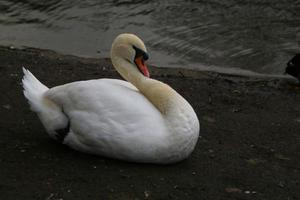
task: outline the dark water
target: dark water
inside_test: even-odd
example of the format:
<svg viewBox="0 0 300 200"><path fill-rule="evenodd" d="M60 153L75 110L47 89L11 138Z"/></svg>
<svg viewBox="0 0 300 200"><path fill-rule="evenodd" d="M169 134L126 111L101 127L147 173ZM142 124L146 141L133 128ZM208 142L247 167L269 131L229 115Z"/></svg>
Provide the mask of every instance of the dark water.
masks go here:
<svg viewBox="0 0 300 200"><path fill-rule="evenodd" d="M295 53L300 51L300 0L287 0L283 1L277 0L210 0L186 1L182 0L156 1L130 0L112 0L106 1L96 0L0 0L0 45L26 46L50 49L63 53L92 57L108 57L111 43L116 35L123 32L132 32L140 36L145 42L150 52L152 64L163 67L184 67L202 69L220 69L228 71L232 69L241 69L270 74L281 74L287 61Z"/></svg>

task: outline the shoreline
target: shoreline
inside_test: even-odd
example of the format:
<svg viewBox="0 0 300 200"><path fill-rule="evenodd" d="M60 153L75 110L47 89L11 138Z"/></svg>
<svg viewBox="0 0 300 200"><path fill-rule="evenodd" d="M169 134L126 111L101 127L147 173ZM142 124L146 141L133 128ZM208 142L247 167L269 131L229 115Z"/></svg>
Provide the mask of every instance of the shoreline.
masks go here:
<svg viewBox="0 0 300 200"><path fill-rule="evenodd" d="M153 65L150 64L149 68L155 68L158 72L161 69L168 71L180 71L181 73L176 75L181 75L182 72L187 71L187 74L191 74L191 71L198 74L200 73L205 74L217 75L233 77L243 77L248 78L246 77L257 79L268 79L266 80L275 79L281 79L293 81L294 79L290 76L282 74L283 75L277 74L265 74L254 72L249 70L229 68L224 68L213 66L212 65L210 70L209 67L205 67L202 69L185 68L169 67L160 67ZM1 46L0 44L0 49L9 50L15 50L27 52L45 53L46 54L59 56L66 57L72 57L87 60L92 62L93 63L98 61L102 59L106 60L110 60L110 58L98 58L85 56L73 55L65 54L57 52L53 50L45 49L41 49L33 47L17 47L10 45L12 46ZM285 68L285 66L283 66L283 72ZM174 72L170 73L174 74Z"/></svg>
<svg viewBox="0 0 300 200"><path fill-rule="evenodd" d="M180 69L150 67L149 71L153 78L160 80L170 85L190 102L198 116L201 125L199 141L192 155L184 161L173 165L156 165L129 163L98 156L84 154L70 149L50 139L38 119L35 113L31 112L22 92L22 66L26 67L46 86L51 87L73 81L103 78L120 78L108 59L93 59L59 54L52 51L32 49L12 49L8 47L0 47L0 116L0 187L0 199L79 199L205 199L209 200L224 199L270 199L274 200L289 199L300 199L299 183L300 171L299 151L300 141L300 90L296 80L288 78L271 78L249 77Z"/></svg>

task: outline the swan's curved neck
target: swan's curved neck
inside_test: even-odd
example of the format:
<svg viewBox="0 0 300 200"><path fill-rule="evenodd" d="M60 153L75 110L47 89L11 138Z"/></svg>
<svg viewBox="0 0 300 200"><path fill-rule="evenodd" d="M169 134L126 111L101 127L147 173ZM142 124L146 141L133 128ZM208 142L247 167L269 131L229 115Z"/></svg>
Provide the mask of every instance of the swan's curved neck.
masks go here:
<svg viewBox="0 0 300 200"><path fill-rule="evenodd" d="M119 73L123 76L123 78L130 82L159 110L163 117L165 121L166 127L169 131L166 132L166 134L171 134L172 136L169 141L171 143L176 143L175 147L170 147L171 151L177 152L178 148L183 149L189 154L193 150L196 143L199 131L199 123L196 115L193 109L185 99L169 86L157 80L145 77L137 68L135 65L123 59L115 57L112 57L112 62L115 67Z"/></svg>
<svg viewBox="0 0 300 200"><path fill-rule="evenodd" d="M116 56L112 56L112 62L114 66L123 78L134 85L163 115L166 115L172 106L174 106L174 101L179 98L183 98L179 94L168 85L156 80L146 77L139 71L135 65L130 62L126 60Z"/></svg>

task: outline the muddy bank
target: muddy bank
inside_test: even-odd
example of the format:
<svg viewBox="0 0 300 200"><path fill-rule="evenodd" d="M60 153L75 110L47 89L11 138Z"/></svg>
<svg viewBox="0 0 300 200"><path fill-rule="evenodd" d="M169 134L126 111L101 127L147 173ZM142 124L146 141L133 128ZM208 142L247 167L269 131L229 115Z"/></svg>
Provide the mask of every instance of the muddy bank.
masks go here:
<svg viewBox="0 0 300 200"><path fill-rule="evenodd" d="M0 153L0 199L163 199L290 199L300 199L299 182L299 162L300 98L300 90L294 85L295 81L272 78L265 79L216 74L216 73L150 68L151 76L169 84L185 97L193 105L201 124L201 137L193 154L186 160L175 165L163 166L128 163L80 153L59 144L49 138L34 113L30 111L22 93L21 82L21 67L25 66L48 87L73 81L106 77L121 78L112 68L108 59L87 59L60 55L53 52L32 49L20 50L1 47L0 52Z"/></svg>

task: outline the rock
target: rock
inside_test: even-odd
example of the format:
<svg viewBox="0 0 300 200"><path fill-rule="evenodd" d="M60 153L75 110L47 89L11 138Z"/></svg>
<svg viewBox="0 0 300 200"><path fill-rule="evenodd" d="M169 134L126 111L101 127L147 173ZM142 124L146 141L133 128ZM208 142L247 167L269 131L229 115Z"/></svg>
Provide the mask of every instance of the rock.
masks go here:
<svg viewBox="0 0 300 200"><path fill-rule="evenodd" d="M8 110L12 109L10 108L12 107L8 104L4 105L2 107Z"/></svg>
<svg viewBox="0 0 300 200"><path fill-rule="evenodd" d="M225 188L225 191L228 193L240 193L243 191L241 189L234 187L229 187Z"/></svg>
<svg viewBox="0 0 300 200"><path fill-rule="evenodd" d="M234 108L233 107L232 112L236 113L241 111L242 110L238 108Z"/></svg>
<svg viewBox="0 0 300 200"><path fill-rule="evenodd" d="M145 190L144 193L145 199L148 199L150 196L150 191Z"/></svg>
<svg viewBox="0 0 300 200"><path fill-rule="evenodd" d="M281 154L278 153L274 155L275 157L276 158L282 160L289 160L291 159Z"/></svg>
<svg viewBox="0 0 300 200"><path fill-rule="evenodd" d="M247 162L247 163L252 165L256 165L265 161L262 160L257 158L251 158L245 161Z"/></svg>
<svg viewBox="0 0 300 200"><path fill-rule="evenodd" d="M202 118L203 120L208 122L211 123L215 123L215 119L211 117L207 116L203 116Z"/></svg>

